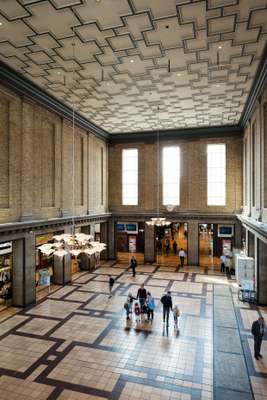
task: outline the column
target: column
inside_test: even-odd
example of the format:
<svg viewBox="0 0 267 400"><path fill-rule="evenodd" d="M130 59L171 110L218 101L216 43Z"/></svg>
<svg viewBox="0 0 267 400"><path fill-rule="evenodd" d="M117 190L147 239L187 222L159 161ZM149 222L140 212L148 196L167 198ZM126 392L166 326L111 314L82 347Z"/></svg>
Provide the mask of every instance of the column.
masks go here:
<svg viewBox="0 0 267 400"><path fill-rule="evenodd" d="M55 255L54 256L54 282L55 284L64 285L70 282L71 280L71 258L70 254L67 254L62 257Z"/></svg>
<svg viewBox="0 0 267 400"><path fill-rule="evenodd" d="M107 222L104 222L100 224L100 232L101 242L107 244L107 249L102 252L101 255L101 259L106 260L108 259L108 226Z"/></svg>
<svg viewBox="0 0 267 400"><path fill-rule="evenodd" d="M113 219L110 219L108 222L108 258L111 259L115 259L116 257L116 251L115 247L116 243L115 240L115 224Z"/></svg>
<svg viewBox="0 0 267 400"><path fill-rule="evenodd" d="M242 225L240 221L236 221L234 229L235 229L234 243L234 247L239 248L237 249L242 249Z"/></svg>
<svg viewBox="0 0 267 400"><path fill-rule="evenodd" d="M24 98L22 105L22 149L21 172L21 220L23 221L32 219L32 212L34 207L33 200L34 171L33 164L34 155L33 146L33 139L34 137L33 132L34 110L31 104L27 103Z"/></svg>
<svg viewBox="0 0 267 400"><path fill-rule="evenodd" d="M154 226L150 226L146 224L145 225L145 237L144 254L144 258L145 262L149 262L151 263L155 261L155 228Z"/></svg>
<svg viewBox="0 0 267 400"><path fill-rule="evenodd" d="M90 233L93 237L93 241L95 238L95 223L91 223L90 226Z"/></svg>
<svg viewBox="0 0 267 400"><path fill-rule="evenodd" d="M258 303L261 305L267 305L267 266L266 262L267 258L267 244L260 240L258 240L258 286Z"/></svg>
<svg viewBox="0 0 267 400"><path fill-rule="evenodd" d="M248 256L251 257L255 258L255 238L253 233L249 231L248 232Z"/></svg>
<svg viewBox="0 0 267 400"><path fill-rule="evenodd" d="M14 240L12 245L13 247L13 306L26 306L34 302L36 298L35 279L35 237L33 233L25 235L25 238Z"/></svg>
<svg viewBox="0 0 267 400"><path fill-rule="evenodd" d="M199 264L199 232L198 221L189 221L188 224L188 265L193 266L198 266Z"/></svg>

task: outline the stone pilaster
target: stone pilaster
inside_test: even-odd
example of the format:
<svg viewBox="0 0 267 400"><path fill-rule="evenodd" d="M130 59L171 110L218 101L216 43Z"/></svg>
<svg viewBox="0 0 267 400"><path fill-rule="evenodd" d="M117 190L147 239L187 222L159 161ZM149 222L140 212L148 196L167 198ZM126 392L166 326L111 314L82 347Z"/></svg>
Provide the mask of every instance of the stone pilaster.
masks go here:
<svg viewBox="0 0 267 400"><path fill-rule="evenodd" d="M27 234L25 238L19 239L13 241L13 305L18 306L26 306L34 302L36 297L35 284L35 238L34 234Z"/></svg>
<svg viewBox="0 0 267 400"><path fill-rule="evenodd" d="M195 266L199 265L199 232L198 221L189 221L188 224L188 265L193 266Z"/></svg>
<svg viewBox="0 0 267 400"><path fill-rule="evenodd" d="M145 262L151 262L151 263L155 261L155 228L154 226L150 226L146 224L145 225L145 247L144 256Z"/></svg>

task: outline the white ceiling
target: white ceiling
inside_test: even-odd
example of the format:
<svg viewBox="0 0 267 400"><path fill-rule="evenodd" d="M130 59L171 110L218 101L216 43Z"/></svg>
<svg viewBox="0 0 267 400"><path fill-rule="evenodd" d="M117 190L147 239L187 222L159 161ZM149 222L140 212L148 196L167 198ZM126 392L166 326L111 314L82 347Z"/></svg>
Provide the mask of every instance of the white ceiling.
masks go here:
<svg viewBox="0 0 267 400"><path fill-rule="evenodd" d="M111 133L161 129L237 124L239 120L266 42L267 24L267 0L210 0L204 1L172 0L0 0L0 59L50 93L69 105L75 104L75 109L98 126ZM75 72L73 80L73 67Z"/></svg>

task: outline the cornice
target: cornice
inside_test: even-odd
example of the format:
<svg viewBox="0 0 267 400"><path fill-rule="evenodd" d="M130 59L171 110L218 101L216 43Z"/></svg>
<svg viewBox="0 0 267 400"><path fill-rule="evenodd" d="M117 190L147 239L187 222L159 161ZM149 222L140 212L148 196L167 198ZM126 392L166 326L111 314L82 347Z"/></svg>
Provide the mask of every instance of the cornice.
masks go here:
<svg viewBox="0 0 267 400"><path fill-rule="evenodd" d="M254 107L257 100L263 92L267 84L267 42L266 42L260 63L259 63L253 83L242 113L239 123L239 126L244 129L254 110Z"/></svg>
<svg viewBox="0 0 267 400"><path fill-rule="evenodd" d="M222 137L243 136L243 129L238 125L228 125L226 126L216 126L200 127L181 129L159 130L160 140L171 140L175 139L188 140L192 140L204 138L213 138ZM114 143L133 142L156 141L158 132L156 131L147 131L143 132L127 132L114 134L110 135L109 139L109 143L113 144Z"/></svg>
<svg viewBox="0 0 267 400"><path fill-rule="evenodd" d="M47 219L31 220L20 222L16 222L0 224L0 239L2 235L6 235L14 233L20 233L32 231L36 231L49 228L65 226L69 226L73 224L73 220L72 217L64 217L60 218L53 218ZM74 218L75 226L80 226L88 224L91 222L107 222L111 215L110 213L104 213L97 215L87 215L77 216Z"/></svg>
<svg viewBox="0 0 267 400"><path fill-rule="evenodd" d="M265 242L267 243L267 223L262 223L264 222L257 221L254 219L253 218L242 215L237 215L237 217L244 226L253 233L256 234L257 234L257 236Z"/></svg>
<svg viewBox="0 0 267 400"><path fill-rule="evenodd" d="M213 223L227 221L225 222L230 222L237 221L237 218L235 214L199 213L185 213L187 212L181 213L173 212L169 213L160 213L160 217L166 217L169 221L176 222L185 222L194 220L195 221L200 221L204 223ZM155 213L130 212L129 212L111 212L111 216L114 221L121 221L125 220L134 221L145 221L151 218L156 216Z"/></svg>
<svg viewBox="0 0 267 400"><path fill-rule="evenodd" d="M66 120L72 121L73 117L73 112L72 108L66 105L56 98L49 94L19 73L15 71L4 63L0 61L0 82L5 86L22 96L25 96L37 102ZM105 141L109 138L109 133L99 127L75 111L75 125L86 130L89 133L91 133Z"/></svg>

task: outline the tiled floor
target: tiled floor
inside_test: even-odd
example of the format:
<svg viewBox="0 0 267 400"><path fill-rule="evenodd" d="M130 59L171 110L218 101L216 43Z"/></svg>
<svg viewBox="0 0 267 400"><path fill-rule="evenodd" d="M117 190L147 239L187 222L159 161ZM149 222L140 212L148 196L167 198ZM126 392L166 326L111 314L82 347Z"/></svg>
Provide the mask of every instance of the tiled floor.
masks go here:
<svg viewBox="0 0 267 400"><path fill-rule="evenodd" d="M266 315L267 309L254 309L238 301L235 283L218 274L214 275L208 270L186 267L183 272L177 272L174 268L139 265L135 279L123 264L104 266L93 272L81 276L71 284L56 291L38 304L2 319L0 326L0 399L29 400L35 399L86 400L100 399L141 400L212 400L215 387L216 399L232 400L231 394L223 395L216 374L218 359L245 360L244 374L250 379L249 391L233 392L241 399L267 400L267 339L263 342L262 351L264 358L257 362L253 357L253 342L250 332L251 322L261 313ZM129 290L135 295L141 282L155 295L157 306L153 322L142 321L137 323L134 317L127 322L123 306ZM163 325L160 298L164 291L172 289L173 304L177 304L181 311L178 331L173 327L172 317L169 329ZM108 277L110 273L116 280L111 299L108 294ZM215 338L217 326L225 337ZM249 392L251 386L253 390L253 397ZM233 331L237 332L235 337L231 336ZM232 347L237 339L237 347Z"/></svg>

